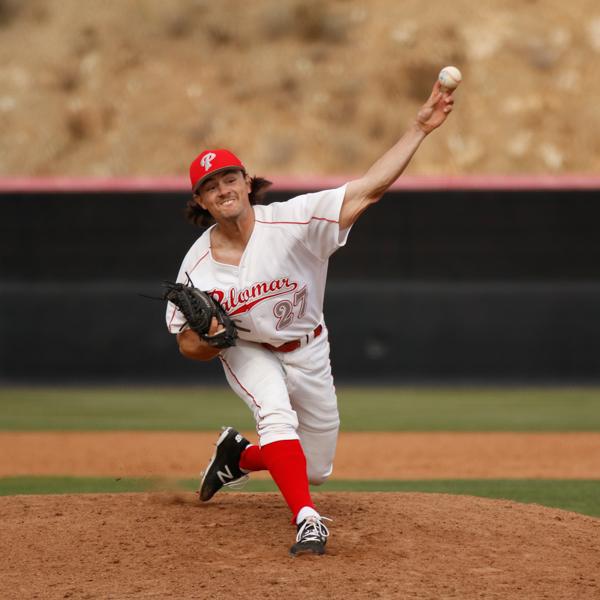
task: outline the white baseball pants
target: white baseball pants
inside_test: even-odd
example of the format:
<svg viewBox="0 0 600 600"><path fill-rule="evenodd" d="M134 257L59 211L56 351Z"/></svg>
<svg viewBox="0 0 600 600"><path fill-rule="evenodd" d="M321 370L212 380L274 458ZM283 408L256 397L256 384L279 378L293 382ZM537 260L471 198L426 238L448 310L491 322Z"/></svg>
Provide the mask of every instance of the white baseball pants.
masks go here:
<svg viewBox="0 0 600 600"><path fill-rule="evenodd" d="M306 457L308 478L311 484L318 485L324 482L332 471L339 427L339 415L329 356L330 352L327 329L324 325L322 333L305 346L288 353L278 353L267 349L256 343L239 340L236 346L223 350L220 356L228 383L233 390L249 407L255 418L260 446L283 440L299 439Z"/></svg>

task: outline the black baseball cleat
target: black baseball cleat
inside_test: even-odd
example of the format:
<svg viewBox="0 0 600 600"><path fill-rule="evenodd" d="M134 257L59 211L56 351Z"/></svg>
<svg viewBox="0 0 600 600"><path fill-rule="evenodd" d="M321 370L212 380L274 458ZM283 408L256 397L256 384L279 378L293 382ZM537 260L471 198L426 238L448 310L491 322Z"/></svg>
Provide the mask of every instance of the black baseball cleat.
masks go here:
<svg viewBox="0 0 600 600"><path fill-rule="evenodd" d="M323 555L325 552L325 547L329 533L328 529L322 522L323 520L332 521L325 517L310 516L303 521L297 526L297 533L296 542L290 549L290 556L295 557L304 554L310 554Z"/></svg>
<svg viewBox="0 0 600 600"><path fill-rule="evenodd" d="M239 463L242 452L249 445L249 441L237 431L231 427L226 427L222 432L217 442L215 451L207 467L203 473L198 493L201 501L209 501L215 493L225 486L236 488L243 486L249 476L240 470Z"/></svg>

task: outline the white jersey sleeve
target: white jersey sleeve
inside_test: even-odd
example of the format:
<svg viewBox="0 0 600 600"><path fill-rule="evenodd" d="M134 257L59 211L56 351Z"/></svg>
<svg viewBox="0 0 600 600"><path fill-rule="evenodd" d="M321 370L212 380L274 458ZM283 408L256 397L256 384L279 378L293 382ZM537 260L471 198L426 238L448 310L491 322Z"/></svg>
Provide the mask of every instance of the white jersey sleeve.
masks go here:
<svg viewBox="0 0 600 600"><path fill-rule="evenodd" d="M181 265L176 281L179 283L187 283L187 278L186 273L193 274L198 265L208 258L209 250L209 234L208 229L192 246L186 255ZM170 333L176 334L183 330L186 323L186 319L179 309L173 303L167 302L166 319L167 327Z"/></svg>
<svg viewBox="0 0 600 600"><path fill-rule="evenodd" d="M297 196L285 202L271 203L273 222L299 226L291 229L298 238L310 252L322 260L325 260L339 248L345 245L350 228L340 231L339 220L346 189L346 184L338 188Z"/></svg>

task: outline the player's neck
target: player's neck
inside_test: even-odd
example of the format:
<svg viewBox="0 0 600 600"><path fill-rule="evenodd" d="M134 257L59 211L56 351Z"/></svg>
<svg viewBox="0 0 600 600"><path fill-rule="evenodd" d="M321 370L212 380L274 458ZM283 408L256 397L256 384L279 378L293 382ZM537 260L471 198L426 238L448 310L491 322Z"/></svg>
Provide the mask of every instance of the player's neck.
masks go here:
<svg viewBox="0 0 600 600"><path fill-rule="evenodd" d="M216 226L213 231L213 244L222 245L228 245L245 247L251 236L254 226L255 221L254 210L250 206L250 210L245 212L234 219L230 220L224 220L218 221Z"/></svg>

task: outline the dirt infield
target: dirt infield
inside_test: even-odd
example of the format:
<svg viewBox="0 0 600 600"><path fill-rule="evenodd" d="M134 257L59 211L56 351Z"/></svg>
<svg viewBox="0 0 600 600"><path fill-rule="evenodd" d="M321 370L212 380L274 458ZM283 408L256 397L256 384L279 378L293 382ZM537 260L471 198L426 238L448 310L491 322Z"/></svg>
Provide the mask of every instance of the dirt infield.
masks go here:
<svg viewBox="0 0 600 600"><path fill-rule="evenodd" d="M443 495L379 493L344 493L316 495L324 513L335 517L327 556L290 559L286 552L294 537L287 512L276 494L237 494L218 495L212 502L199 506L192 494L174 496L145 494L56 496L22 496L1 498L0 595L3 599L42 598L124 599L128 598L229 599L234 598L297 599L315 598L524 599L553 598L585 600L600 597L600 520L558 510L506 501Z"/></svg>
<svg viewBox="0 0 600 600"><path fill-rule="evenodd" d="M278 494L223 494L206 504L199 504L194 493L44 496L0 497L0 599L40 598L124 599L128 598L229 599L237 597L275 599L337 598L502 599L572 598L580 600L600 598L600 520L564 511L506 501L436 494L392 493L323 493L314 495L323 514L334 518L327 556L292 559L286 555L294 534L287 510ZM600 478L600 433L532 434L500 433L346 433L341 436L336 461L336 478L386 479L515 477ZM0 475L91 475L195 477L211 453L215 433L147 432L66 433L46 432L8 433L0 433Z"/></svg>
<svg viewBox="0 0 600 600"><path fill-rule="evenodd" d="M342 433L339 441L333 477L339 479L526 478L600 478L600 433ZM162 432L28 432L18 433L2 432L0 436L0 476L27 475L115 476L126 477L161 476L188 478L196 477L211 455L216 433ZM255 439L257 435L247 432L248 439Z"/></svg>

